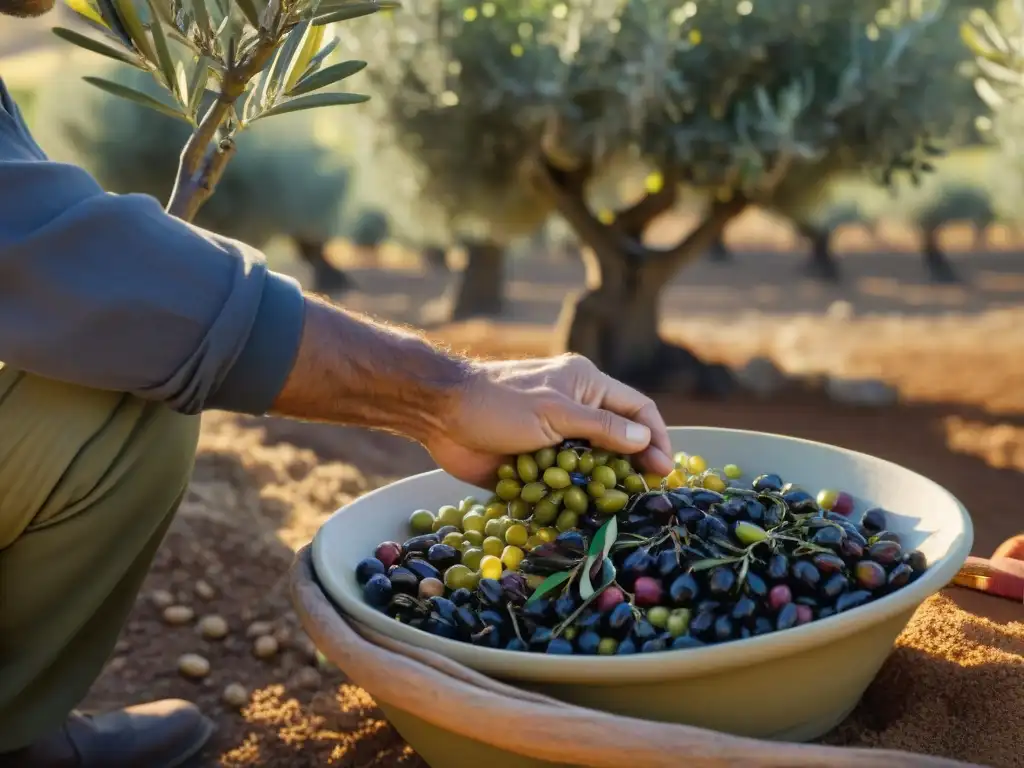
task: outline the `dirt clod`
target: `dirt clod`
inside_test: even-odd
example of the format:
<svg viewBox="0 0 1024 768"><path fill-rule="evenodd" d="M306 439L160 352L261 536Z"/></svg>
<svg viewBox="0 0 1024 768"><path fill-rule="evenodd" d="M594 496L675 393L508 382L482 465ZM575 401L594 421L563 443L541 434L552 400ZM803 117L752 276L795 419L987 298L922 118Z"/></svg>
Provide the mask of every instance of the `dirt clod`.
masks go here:
<svg viewBox="0 0 1024 768"><path fill-rule="evenodd" d="M192 621L194 617L194 610L188 606L180 605L173 605L166 608L163 612L163 617L165 622L172 625L183 625Z"/></svg>

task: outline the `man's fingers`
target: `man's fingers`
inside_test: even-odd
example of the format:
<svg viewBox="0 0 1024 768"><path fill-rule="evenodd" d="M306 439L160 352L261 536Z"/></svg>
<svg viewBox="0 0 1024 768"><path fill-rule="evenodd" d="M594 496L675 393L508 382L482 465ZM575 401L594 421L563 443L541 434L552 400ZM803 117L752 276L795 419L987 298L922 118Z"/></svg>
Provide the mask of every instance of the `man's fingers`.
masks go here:
<svg viewBox="0 0 1024 768"><path fill-rule="evenodd" d="M674 467L671 444L666 425L655 403L647 396L635 389L609 376L602 374L605 379L605 392L600 406L646 426L650 431L650 445L641 457L646 469L666 476Z"/></svg>
<svg viewBox="0 0 1024 768"><path fill-rule="evenodd" d="M565 397L555 401L547 417L552 429L566 438L583 438L602 448L624 454L640 453L650 445L651 431L646 425L631 420L610 411L583 405Z"/></svg>

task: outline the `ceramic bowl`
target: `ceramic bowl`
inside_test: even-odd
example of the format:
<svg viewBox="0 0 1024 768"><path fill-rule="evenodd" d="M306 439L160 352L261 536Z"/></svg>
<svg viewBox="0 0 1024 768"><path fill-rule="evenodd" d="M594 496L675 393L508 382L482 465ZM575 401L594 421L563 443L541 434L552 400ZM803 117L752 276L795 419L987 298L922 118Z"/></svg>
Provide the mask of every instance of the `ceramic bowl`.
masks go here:
<svg viewBox="0 0 1024 768"><path fill-rule="evenodd" d="M313 565L326 592L349 617L386 635L437 652L495 678L583 706L646 719L683 723L756 738L801 741L817 739L847 717L890 653L895 640L921 602L947 585L967 558L973 543L972 521L960 501L932 480L885 460L841 448L780 435L703 427L671 428L673 449L702 455L711 467L739 464L747 482L761 472L774 472L814 493L821 488L836 488L852 493L857 504L853 519L872 505L889 510L889 528L900 534L905 547L921 549L931 564L924 576L894 594L835 616L784 631L703 648L613 657L559 656L488 649L437 637L394 621L365 604L354 576L354 567L382 541L408 539L407 517L417 508L436 509L471 495L484 499L492 492L471 487L438 470L411 477L367 494L334 514L320 529L313 542ZM382 703L401 733L432 766L463 764L444 760L458 750L441 732L401 710L399 701ZM491 760L489 768L502 764L502 756L471 751L478 747L467 743L464 758ZM535 765L521 760L507 765Z"/></svg>

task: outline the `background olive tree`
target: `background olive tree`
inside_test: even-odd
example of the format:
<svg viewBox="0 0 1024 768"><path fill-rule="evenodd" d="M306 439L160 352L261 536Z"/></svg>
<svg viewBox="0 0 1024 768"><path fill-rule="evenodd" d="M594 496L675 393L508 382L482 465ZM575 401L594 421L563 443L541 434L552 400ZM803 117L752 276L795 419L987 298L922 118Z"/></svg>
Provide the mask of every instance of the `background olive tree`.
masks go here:
<svg viewBox="0 0 1024 768"><path fill-rule="evenodd" d="M662 288L680 268L700 257L748 204L783 204L790 211L813 205L834 173L863 170L887 185L901 171L915 178L932 169L929 158L942 152L933 142L956 131L967 114L944 96L969 54L958 34L965 9L909 0L821 0L817 2L709 0L540 0L506 3L424 0L386 23L372 19L360 24L356 51L378 51L383 61L368 77L374 115L410 156L425 196L444 203L449 216L501 242L531 231L555 209L585 246L586 289L566 301L560 325L561 347L584 354L609 373L645 387L659 386L671 374L676 387L718 392L729 383L724 371L662 341L657 330ZM669 247L655 248L643 240L651 221L673 208L683 187L700 190L708 199L707 211L692 232ZM646 194L617 213L597 212L590 198L593 185L610 174L634 173L646 168Z"/></svg>
<svg viewBox="0 0 1024 768"><path fill-rule="evenodd" d="M338 36L324 43L325 26L398 6L393 0L70 0L69 4L98 36L89 36L77 30L59 27L53 32L73 44L149 73L162 88L158 95L105 77L85 76L87 83L186 123L191 129L183 146L166 209L172 214L190 222L214 191L236 149L237 135L255 122L271 116L325 106L355 104L366 100L367 96L335 91L333 86L365 67L365 61L345 61L324 67L325 60L338 45Z"/></svg>

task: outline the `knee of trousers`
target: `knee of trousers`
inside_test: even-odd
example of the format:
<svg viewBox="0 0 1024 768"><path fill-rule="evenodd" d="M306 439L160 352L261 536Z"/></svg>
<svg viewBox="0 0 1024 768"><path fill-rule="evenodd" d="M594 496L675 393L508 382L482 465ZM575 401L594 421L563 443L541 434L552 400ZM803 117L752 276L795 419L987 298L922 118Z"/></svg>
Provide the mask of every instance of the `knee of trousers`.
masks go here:
<svg viewBox="0 0 1024 768"><path fill-rule="evenodd" d="M0 551L24 532L58 523L80 513L104 497L127 496L138 505L136 512L144 515L151 501L159 508L163 499L179 495L184 489L193 470L200 417L179 414L161 404L143 401L129 395L90 389L0 369Z"/></svg>

